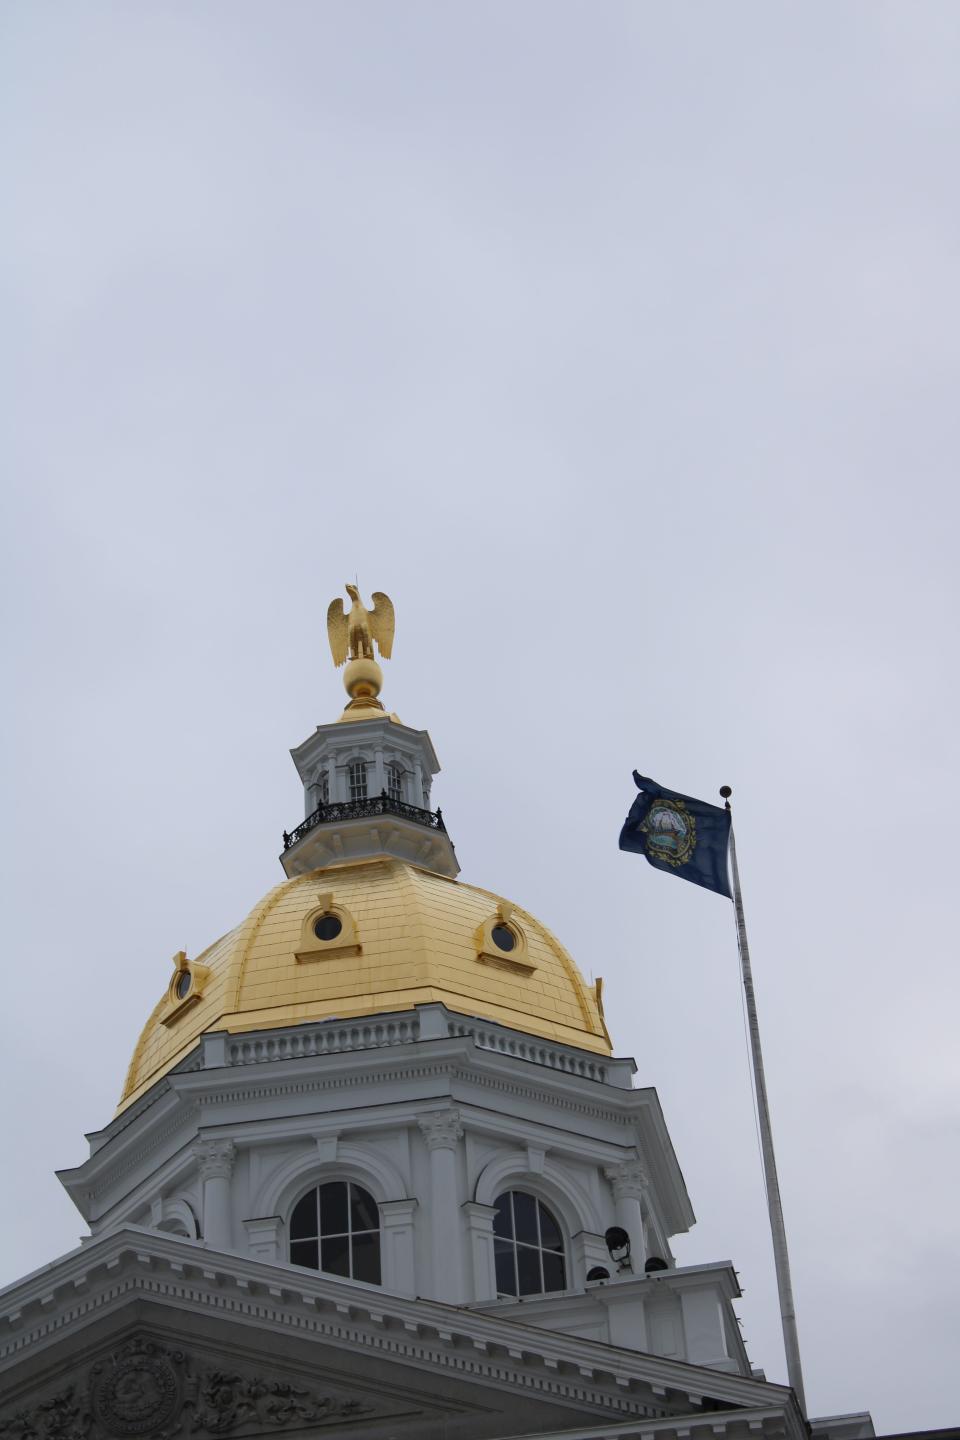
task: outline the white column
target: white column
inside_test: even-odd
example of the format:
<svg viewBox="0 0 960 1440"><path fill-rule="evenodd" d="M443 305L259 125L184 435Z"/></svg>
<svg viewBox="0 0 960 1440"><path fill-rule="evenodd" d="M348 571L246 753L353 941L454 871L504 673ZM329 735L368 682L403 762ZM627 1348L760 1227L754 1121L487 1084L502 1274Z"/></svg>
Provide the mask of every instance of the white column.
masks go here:
<svg viewBox="0 0 960 1440"><path fill-rule="evenodd" d="M203 1194L203 1238L210 1247L219 1250L232 1249L232 1224L231 1181L236 1155L236 1147L231 1140L199 1140L195 1146Z"/></svg>
<svg viewBox="0 0 960 1440"><path fill-rule="evenodd" d="M631 1160L604 1169L604 1174L611 1184L614 1196L617 1222L629 1235L631 1244L630 1262L634 1275L643 1275L646 1256L645 1251L642 1200L649 1181L645 1168L639 1160Z"/></svg>
<svg viewBox="0 0 960 1440"><path fill-rule="evenodd" d="M386 787L386 781L383 748L379 746L375 748L374 771L372 790L372 795L379 796Z"/></svg>
<svg viewBox="0 0 960 1440"><path fill-rule="evenodd" d="M496 1207L469 1201L461 1207L466 1215L471 1255L474 1292L471 1299L476 1302L495 1299L497 1295L493 1224L497 1212Z"/></svg>
<svg viewBox="0 0 960 1440"><path fill-rule="evenodd" d="M415 1273L414 1248L413 1213L417 1205L416 1199L402 1199L380 1203L379 1208L381 1219L382 1245L382 1271L384 1287L391 1292L413 1296L417 1293Z"/></svg>
<svg viewBox="0 0 960 1440"><path fill-rule="evenodd" d="M328 778L328 800L332 802L339 801L342 797L338 794L337 781L337 766L334 758L331 755L326 762Z"/></svg>
<svg viewBox="0 0 960 1440"><path fill-rule="evenodd" d="M422 768L420 758L414 760L414 777L415 785L416 805L421 808L426 808L426 797L424 792Z"/></svg>
<svg viewBox="0 0 960 1440"><path fill-rule="evenodd" d="M449 1303L459 1303L461 1299L460 1221L457 1188L457 1146L464 1133L458 1110L431 1112L417 1119L430 1153L431 1192L430 1226L432 1266L432 1298Z"/></svg>

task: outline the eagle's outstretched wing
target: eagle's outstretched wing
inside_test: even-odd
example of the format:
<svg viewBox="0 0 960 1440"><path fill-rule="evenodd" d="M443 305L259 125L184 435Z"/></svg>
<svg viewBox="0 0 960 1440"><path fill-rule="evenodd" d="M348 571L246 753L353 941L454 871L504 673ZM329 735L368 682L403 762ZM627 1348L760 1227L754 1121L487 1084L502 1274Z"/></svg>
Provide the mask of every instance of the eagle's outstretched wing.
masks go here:
<svg viewBox="0 0 960 1440"><path fill-rule="evenodd" d="M381 656L387 659L391 658L392 647L395 629L395 615L393 603L384 592L373 592L372 597L374 608L368 612L368 623L371 635L376 640Z"/></svg>
<svg viewBox="0 0 960 1440"><path fill-rule="evenodd" d="M348 656L349 642L348 620L345 613L342 599L338 598L332 601L328 607L327 618L328 636L334 664L338 667L344 664Z"/></svg>

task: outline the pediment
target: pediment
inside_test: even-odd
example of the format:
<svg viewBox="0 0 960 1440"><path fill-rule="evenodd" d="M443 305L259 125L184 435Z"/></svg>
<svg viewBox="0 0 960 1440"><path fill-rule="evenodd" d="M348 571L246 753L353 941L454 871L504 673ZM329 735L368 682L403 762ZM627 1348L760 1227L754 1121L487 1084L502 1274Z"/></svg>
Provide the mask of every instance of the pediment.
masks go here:
<svg viewBox="0 0 960 1440"><path fill-rule="evenodd" d="M61 1354L55 1373L12 1386L14 1401L0 1410L0 1434L7 1440L169 1440L176 1435L249 1437L335 1430L337 1434L374 1435L409 1420L429 1420L429 1407L405 1397L386 1396L376 1387L361 1383L345 1385L323 1371L298 1369L241 1346L227 1352L189 1337L171 1335L157 1327L122 1324L112 1336L68 1362Z"/></svg>
<svg viewBox="0 0 960 1440"><path fill-rule="evenodd" d="M802 1423L788 1390L431 1301L414 1300L314 1273L210 1251L201 1243L129 1228L88 1244L0 1295L0 1440L183 1440L221 1435L246 1440L262 1435L337 1433L358 1440L504 1440L507 1436L555 1434L643 1419L645 1430L697 1414L716 1437L727 1412L764 1413L763 1433L802 1440Z"/></svg>

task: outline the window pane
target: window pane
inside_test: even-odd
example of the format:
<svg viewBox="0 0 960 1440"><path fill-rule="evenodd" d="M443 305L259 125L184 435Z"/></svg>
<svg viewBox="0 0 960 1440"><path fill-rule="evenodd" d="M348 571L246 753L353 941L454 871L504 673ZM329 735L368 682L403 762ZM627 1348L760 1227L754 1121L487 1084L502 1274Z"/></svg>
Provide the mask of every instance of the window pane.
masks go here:
<svg viewBox="0 0 960 1440"><path fill-rule="evenodd" d="M379 1214L377 1205L369 1193L357 1185L350 1184L350 1224L352 1230L377 1230L379 1226Z"/></svg>
<svg viewBox="0 0 960 1440"><path fill-rule="evenodd" d="M536 1215L537 1202L534 1197L524 1192L513 1192L513 1199L516 1230L516 1239L520 1242L535 1245L539 1243Z"/></svg>
<svg viewBox="0 0 960 1440"><path fill-rule="evenodd" d="M293 1264L308 1267L315 1270L319 1268L318 1255L318 1243L315 1239L311 1241L292 1241L290 1247L290 1257Z"/></svg>
<svg viewBox="0 0 960 1440"><path fill-rule="evenodd" d="M304 1195L294 1208L290 1222L290 1237L292 1241L313 1238L318 1235L317 1218L317 1190L312 1190Z"/></svg>
<svg viewBox="0 0 960 1440"><path fill-rule="evenodd" d="M347 1182L331 1182L320 1186L320 1222L322 1235L341 1234L348 1230L347 1210Z"/></svg>
<svg viewBox="0 0 960 1440"><path fill-rule="evenodd" d="M539 1202L540 1225L541 1231L541 1243L545 1249L562 1251L563 1243L560 1229L551 1213L542 1202Z"/></svg>
<svg viewBox="0 0 960 1440"><path fill-rule="evenodd" d="M566 1289L563 1255L549 1252L543 1252L542 1258L544 1279L544 1288L547 1292Z"/></svg>
<svg viewBox="0 0 960 1440"><path fill-rule="evenodd" d="M513 1225L510 1204L510 1194L506 1193L498 1197L495 1202L496 1214L493 1221L493 1229L495 1236L509 1237L513 1235Z"/></svg>
<svg viewBox="0 0 960 1440"><path fill-rule="evenodd" d="M373 1284L380 1284L380 1234L369 1233L353 1236L353 1278Z"/></svg>
<svg viewBox="0 0 960 1440"><path fill-rule="evenodd" d="M517 1245L517 1259L519 1286L519 1294L523 1296L542 1292L540 1261L540 1252L537 1248Z"/></svg>
<svg viewBox="0 0 960 1440"><path fill-rule="evenodd" d="M494 1245L497 1288L499 1294L517 1296L517 1288L514 1261L514 1248L511 1241L495 1240Z"/></svg>
<svg viewBox="0 0 960 1440"><path fill-rule="evenodd" d="M349 1238L345 1235L321 1239L321 1269L326 1273L349 1277Z"/></svg>

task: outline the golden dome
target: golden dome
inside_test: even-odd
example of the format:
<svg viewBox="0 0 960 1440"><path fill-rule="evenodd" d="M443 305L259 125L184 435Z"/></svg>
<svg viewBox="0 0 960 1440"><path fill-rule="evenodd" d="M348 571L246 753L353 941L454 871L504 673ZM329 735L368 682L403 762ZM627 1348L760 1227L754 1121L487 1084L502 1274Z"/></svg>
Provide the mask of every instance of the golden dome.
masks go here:
<svg viewBox="0 0 960 1440"><path fill-rule="evenodd" d="M205 1031L244 1032L333 1018L343 1019L406 1009L436 1001L452 1010L583 1049L610 1055L611 1048L600 1008L599 985L588 986L568 953L537 919L493 894L388 856L310 872L281 882L255 907L241 925L217 941L194 962L178 955L169 989L148 1020L133 1055L120 1105L122 1110L185 1057Z"/></svg>

